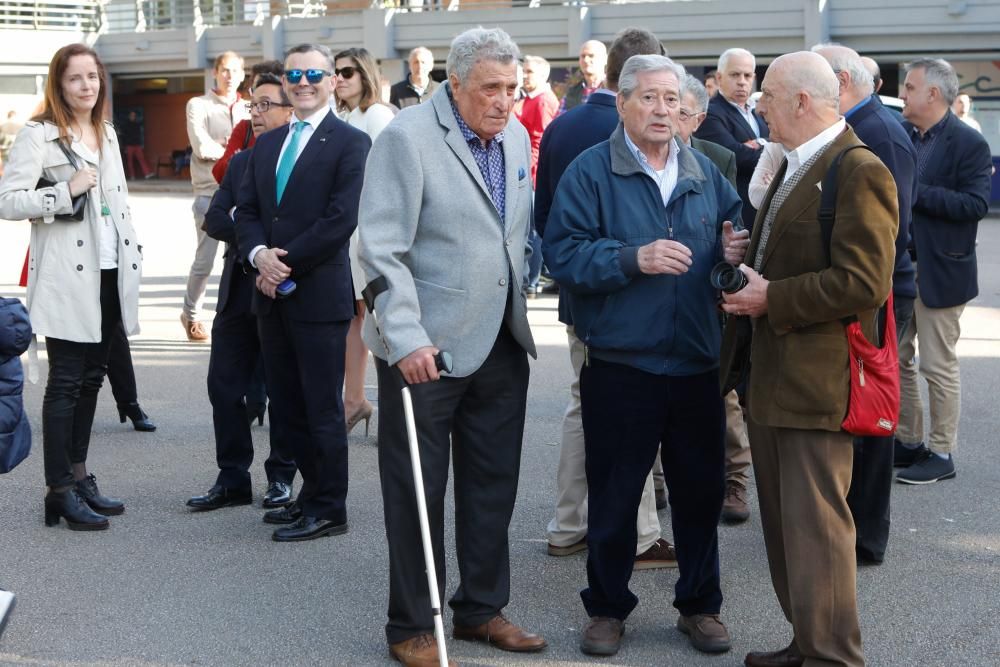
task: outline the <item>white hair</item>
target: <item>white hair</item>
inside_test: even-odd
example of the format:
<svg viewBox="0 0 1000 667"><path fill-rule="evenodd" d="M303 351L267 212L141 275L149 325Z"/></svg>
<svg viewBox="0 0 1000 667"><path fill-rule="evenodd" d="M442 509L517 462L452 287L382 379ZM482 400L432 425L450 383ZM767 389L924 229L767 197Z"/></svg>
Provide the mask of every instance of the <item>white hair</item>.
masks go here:
<svg viewBox="0 0 1000 667"><path fill-rule="evenodd" d="M834 43L821 43L812 47L811 51L824 57L829 63L835 74L846 71L854 88L863 96L871 95L874 91L874 78L866 67L859 54L848 47Z"/></svg>
<svg viewBox="0 0 1000 667"><path fill-rule="evenodd" d="M928 86L937 88L948 106L952 105L959 92L959 82L956 72L948 62L942 59L920 58L909 63L905 68L907 73L915 69L923 69L926 82Z"/></svg>
<svg viewBox="0 0 1000 667"><path fill-rule="evenodd" d="M682 98L686 95L691 94L695 99L698 107L695 112L707 112L709 101L709 96L703 83L696 77L688 73L684 77L681 81L681 94Z"/></svg>
<svg viewBox="0 0 1000 667"><path fill-rule="evenodd" d="M753 69L756 69L756 63L755 56L748 50L740 48L730 48L723 52L718 59L717 68L720 74L726 72L729 61L733 56L747 57L751 59Z"/></svg>
<svg viewBox="0 0 1000 667"><path fill-rule="evenodd" d="M425 54L433 60L433 53L427 47L421 46L416 46L409 52L407 60L411 60L415 55L420 55Z"/></svg>
<svg viewBox="0 0 1000 667"><path fill-rule="evenodd" d="M674 74L678 80L679 86L686 74L684 67L665 56L649 54L651 55L634 55L627 60L619 77L618 91L627 99L638 85L637 75L642 72L668 71Z"/></svg>
<svg viewBox="0 0 1000 667"><path fill-rule="evenodd" d="M516 63L520 58L519 48L509 35L501 28L487 29L480 26L461 33L452 41L446 64L446 72L449 77L454 74L462 84L466 82L471 71L477 62L488 60L508 64Z"/></svg>

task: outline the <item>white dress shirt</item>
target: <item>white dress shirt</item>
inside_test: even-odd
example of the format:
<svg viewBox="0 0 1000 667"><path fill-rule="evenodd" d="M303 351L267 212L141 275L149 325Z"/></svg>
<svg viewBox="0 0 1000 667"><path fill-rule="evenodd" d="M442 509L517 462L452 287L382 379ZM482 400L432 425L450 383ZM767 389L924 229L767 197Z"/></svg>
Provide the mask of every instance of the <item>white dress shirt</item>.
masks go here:
<svg viewBox="0 0 1000 667"><path fill-rule="evenodd" d="M303 119L307 124L300 132L299 140L296 149L295 161L298 160L315 131L331 111L329 105L323 105L320 109L307 118ZM297 116L293 114L289 123L289 130L285 138L277 160L275 170L276 174L293 135L295 126L300 120ZM258 252L268 246L260 245L253 248L250 252L248 258L252 266L256 267L254 260Z"/></svg>
<svg viewBox="0 0 1000 667"><path fill-rule="evenodd" d="M753 113L749 103L744 109L744 107L723 97L727 102L737 109L743 118L747 121L758 141L767 141L760 138L760 128L756 117Z"/></svg>
<svg viewBox="0 0 1000 667"><path fill-rule="evenodd" d="M836 123L785 155L788 163L782 182L787 182L792 175L819 150L837 138L846 128L846 121L841 117Z"/></svg>
<svg viewBox="0 0 1000 667"><path fill-rule="evenodd" d="M669 145L669 151L664 169L658 171L652 167L647 158L631 139L626 129L624 135L628 147L644 170L657 184L661 194L663 205L666 206L677 184L679 169L678 155L679 147L676 139L672 139Z"/></svg>

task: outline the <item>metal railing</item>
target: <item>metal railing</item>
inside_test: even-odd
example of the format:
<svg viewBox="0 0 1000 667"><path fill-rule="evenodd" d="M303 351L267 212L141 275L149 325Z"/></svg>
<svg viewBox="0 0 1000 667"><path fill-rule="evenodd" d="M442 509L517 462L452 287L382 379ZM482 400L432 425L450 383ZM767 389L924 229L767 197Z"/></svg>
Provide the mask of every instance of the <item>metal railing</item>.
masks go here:
<svg viewBox="0 0 1000 667"><path fill-rule="evenodd" d="M39 0L32 2L4 0L0 4L0 30L47 30L93 32L99 30L101 23L99 0Z"/></svg>
<svg viewBox="0 0 1000 667"><path fill-rule="evenodd" d="M68 30L87 32L140 32L201 27L207 28L242 25L260 25L271 16L282 16L294 18L310 18L371 8L413 12L452 11L462 8L499 8L597 4L612 2L640 2L645 0L350 0L38 0L32 1L0 0L0 29Z"/></svg>

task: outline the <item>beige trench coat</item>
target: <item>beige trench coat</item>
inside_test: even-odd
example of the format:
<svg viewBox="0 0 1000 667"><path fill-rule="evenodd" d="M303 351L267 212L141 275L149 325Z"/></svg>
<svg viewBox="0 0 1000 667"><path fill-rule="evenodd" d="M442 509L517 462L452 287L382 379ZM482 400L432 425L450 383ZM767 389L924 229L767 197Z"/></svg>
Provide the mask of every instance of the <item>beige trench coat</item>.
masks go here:
<svg viewBox="0 0 1000 667"><path fill-rule="evenodd" d="M35 334L77 342L93 343L101 341L100 270L101 201L97 187L91 189L83 221L56 220L54 215L72 212L68 183L75 171L58 145L58 128L50 123L29 122L17 136L0 185L0 219L13 220L29 219L32 223L27 291L27 305ZM114 128L107 122L101 153L99 184L118 232L118 284L124 328L131 335L138 332L138 301L142 259L128 207L128 192ZM53 187L35 190L38 180L42 177L57 184ZM84 157L76 153L78 166L85 163Z"/></svg>

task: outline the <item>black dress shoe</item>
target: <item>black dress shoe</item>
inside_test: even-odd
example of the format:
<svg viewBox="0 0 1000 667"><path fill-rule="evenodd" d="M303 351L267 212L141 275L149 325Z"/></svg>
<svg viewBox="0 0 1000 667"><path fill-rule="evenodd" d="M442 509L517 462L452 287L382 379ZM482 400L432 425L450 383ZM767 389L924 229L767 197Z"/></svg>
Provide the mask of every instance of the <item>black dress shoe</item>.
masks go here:
<svg viewBox="0 0 1000 667"><path fill-rule="evenodd" d="M264 496L262 503L262 508L278 508L286 506L292 502L292 485L287 483L274 481L270 483Z"/></svg>
<svg viewBox="0 0 1000 667"><path fill-rule="evenodd" d="M249 488L243 489L228 489L215 484L206 494L189 498L186 505L196 511L209 511L232 506L247 505L252 503L252 494Z"/></svg>
<svg viewBox="0 0 1000 667"><path fill-rule="evenodd" d="M296 522L288 526L275 530L272 536L273 541L286 542L303 541L310 540L325 536L339 535L347 532L348 526L347 521L339 522L313 517L301 516Z"/></svg>
<svg viewBox="0 0 1000 667"><path fill-rule="evenodd" d="M294 523L302 517L302 512L297 502L293 502L282 508L269 511L264 513L263 520L265 523L286 525Z"/></svg>
<svg viewBox="0 0 1000 667"><path fill-rule="evenodd" d="M262 403L258 404L246 404L246 412L250 425L252 426L254 421L258 421L258 425L263 425L265 412L266 412L266 404Z"/></svg>
<svg viewBox="0 0 1000 667"><path fill-rule="evenodd" d="M91 474L84 479L76 481L76 489L78 494L91 509L101 515L110 516L120 515L124 513L125 509L124 503L119 499L103 496L98 489L95 476Z"/></svg>
<svg viewBox="0 0 1000 667"><path fill-rule="evenodd" d="M156 425L151 421L149 417L141 408L137 402L117 405L121 423L125 423L127 417L131 420L136 431L145 432L152 432L156 430Z"/></svg>

